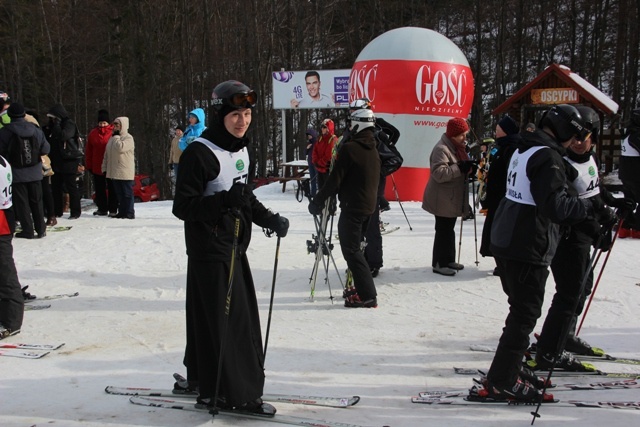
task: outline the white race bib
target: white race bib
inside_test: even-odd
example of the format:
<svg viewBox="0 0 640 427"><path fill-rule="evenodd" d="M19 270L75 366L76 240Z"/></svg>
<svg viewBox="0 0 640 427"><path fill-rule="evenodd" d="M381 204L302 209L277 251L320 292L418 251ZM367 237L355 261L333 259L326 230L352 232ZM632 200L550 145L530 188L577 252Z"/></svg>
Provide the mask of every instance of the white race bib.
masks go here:
<svg viewBox="0 0 640 427"><path fill-rule="evenodd" d="M578 173L578 177L572 182L570 184L577 192L579 198L588 198L600 194L599 185L599 178L596 161L591 156L588 161L583 163L575 162L567 157L565 159Z"/></svg>
<svg viewBox="0 0 640 427"><path fill-rule="evenodd" d="M640 152L633 147L629 142L629 136L622 141L621 148L621 156L628 157L640 157Z"/></svg>
<svg viewBox="0 0 640 427"><path fill-rule="evenodd" d="M529 149L522 153L517 150L514 152L511 158L508 171L506 191L506 198L517 203L536 206L536 204L531 193L530 186L531 183L526 173L527 164L531 156L540 150L549 147L543 146L538 146Z"/></svg>
<svg viewBox="0 0 640 427"><path fill-rule="evenodd" d="M0 156L1 161L0 162L0 209L4 210L10 208L12 205L12 170L10 164L4 158Z"/></svg>
<svg viewBox="0 0 640 427"><path fill-rule="evenodd" d="M193 142L200 142L209 148L218 159L220 166L220 174L213 180L208 182L203 195L211 195L221 191L228 191L234 183L239 182L247 184L249 167L249 156L246 147L237 152L231 152L224 150L211 142L203 138L198 138Z"/></svg>

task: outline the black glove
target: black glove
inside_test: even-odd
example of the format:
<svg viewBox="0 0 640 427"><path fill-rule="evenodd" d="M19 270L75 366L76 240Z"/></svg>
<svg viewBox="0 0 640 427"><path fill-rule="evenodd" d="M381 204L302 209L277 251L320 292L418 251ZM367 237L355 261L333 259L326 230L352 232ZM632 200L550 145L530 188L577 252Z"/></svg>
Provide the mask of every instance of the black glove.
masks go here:
<svg viewBox="0 0 640 427"><path fill-rule="evenodd" d="M624 197L620 198L615 198L608 203L610 207L616 208L623 209L627 211L634 211L637 205L637 203L632 199L628 197Z"/></svg>
<svg viewBox="0 0 640 427"><path fill-rule="evenodd" d="M595 213L595 217L599 224L603 226L607 226L611 229L617 221L616 217L613 210L607 207L604 207Z"/></svg>
<svg viewBox="0 0 640 427"><path fill-rule="evenodd" d="M471 160L462 160L464 161L459 161L457 164L459 168L463 175L466 175L470 173L476 173L473 171L477 170L477 164L475 161Z"/></svg>
<svg viewBox="0 0 640 427"><path fill-rule="evenodd" d="M611 206L617 208L616 212L616 216L620 219L628 223L629 221L633 222L633 214L637 207L637 203L632 199L627 197L615 199L608 204Z"/></svg>
<svg viewBox="0 0 640 427"><path fill-rule="evenodd" d="M311 213L313 215L321 215L322 213L323 207L313 201L312 200L309 204L308 209L310 214Z"/></svg>
<svg viewBox="0 0 640 427"><path fill-rule="evenodd" d="M279 214L274 214L269 220L269 224L270 222L269 228L273 230L277 235L279 237L284 238L287 234L289 227L289 222L287 218L282 216Z"/></svg>
<svg viewBox="0 0 640 427"><path fill-rule="evenodd" d="M595 248L600 250L603 252L607 252L610 248L612 243L613 233L613 227L609 225L603 225L600 230L599 236L595 238L593 243Z"/></svg>
<svg viewBox="0 0 640 427"><path fill-rule="evenodd" d="M251 187L243 183L235 183L226 193L224 196L224 205L230 208L241 208L244 206L249 204L252 193Z"/></svg>
<svg viewBox="0 0 640 427"><path fill-rule="evenodd" d="M169 165L169 169L172 170L174 169L174 167L173 163L170 163Z"/></svg>

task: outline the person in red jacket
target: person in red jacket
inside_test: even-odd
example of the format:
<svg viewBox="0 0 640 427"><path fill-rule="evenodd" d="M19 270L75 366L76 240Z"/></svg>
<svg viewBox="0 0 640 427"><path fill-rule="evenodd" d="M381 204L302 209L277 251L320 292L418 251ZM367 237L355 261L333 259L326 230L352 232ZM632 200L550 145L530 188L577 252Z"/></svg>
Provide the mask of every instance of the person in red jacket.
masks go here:
<svg viewBox="0 0 640 427"><path fill-rule="evenodd" d="M333 148L338 140L337 136L334 133L335 128L334 123L331 119L325 119L322 124L321 129L322 134L314 146L312 154L312 160L317 172L317 189L320 190L323 186L329 174L330 165L331 161Z"/></svg>
<svg viewBox="0 0 640 427"><path fill-rule="evenodd" d="M8 162L0 155L0 340L12 335L19 333L22 324L24 311L24 300L14 261L12 241L15 228L15 218L12 207L12 170Z"/></svg>
<svg viewBox="0 0 640 427"><path fill-rule="evenodd" d="M109 118L109 112L103 109L98 111L98 122L96 127L90 131L87 139L86 152L86 163L85 168L91 172L93 177L95 190L95 202L97 206L97 210L92 215L105 216L109 214L114 217L117 214L118 202L111 180L106 178L106 171L102 171L102 164L107 143L112 135L113 127Z"/></svg>

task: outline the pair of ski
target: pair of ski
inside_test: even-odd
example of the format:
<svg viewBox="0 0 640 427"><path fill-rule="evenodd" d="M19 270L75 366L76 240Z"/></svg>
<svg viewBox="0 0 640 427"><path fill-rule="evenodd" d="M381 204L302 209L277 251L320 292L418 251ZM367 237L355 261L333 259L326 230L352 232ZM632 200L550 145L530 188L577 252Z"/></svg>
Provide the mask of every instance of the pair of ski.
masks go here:
<svg viewBox="0 0 640 427"><path fill-rule="evenodd" d="M16 343L0 343L0 356L34 359L39 359L47 355L52 351L57 350L66 344L62 343L53 345L49 344L38 344Z"/></svg>
<svg viewBox="0 0 640 427"><path fill-rule="evenodd" d="M43 310L51 307L51 304L34 304L34 302L46 301L64 298L70 298L79 296L79 291L74 293L66 293L62 294L50 295L43 297L38 297L26 300L25 301L25 305L24 307L25 311Z"/></svg>
<svg viewBox="0 0 640 427"><path fill-rule="evenodd" d="M553 377L564 377L587 376L601 376L615 378L619 378L640 379L640 372L606 372L597 369L593 371L567 371L558 369L554 369ZM474 368L466 368L454 367L455 374L466 375L486 375L486 371ZM538 372L542 375L549 371L542 370Z"/></svg>
<svg viewBox="0 0 640 427"><path fill-rule="evenodd" d="M498 400L487 397L481 397L477 394L478 389L475 385L471 390L437 390L422 392L417 396L412 398L412 402L416 403L436 405L464 405L487 404L499 404L513 406L525 406L538 405L537 401L533 402L529 402L509 400ZM626 380L622 381L601 382L586 384L561 384L547 390L553 393L567 391L589 391L621 389L636 389L640 388L640 383L635 380ZM602 408L629 409L640 409L640 401L600 401L570 400L564 401L554 399L541 402L544 404L552 404L556 406L579 407Z"/></svg>
<svg viewBox="0 0 640 427"><path fill-rule="evenodd" d="M195 393L180 394L167 389L134 388L109 386L104 389L108 394L125 395L131 396L129 402L138 405L182 410L209 414L209 409L195 407ZM274 402L343 408L358 404L360 396L344 397L327 397L281 394L265 394L262 400ZM322 427L361 427L353 424L319 420L307 418L276 414L275 416L266 416L235 410L218 410L220 414L236 417L245 418L292 425ZM183 398L192 400L175 400Z"/></svg>
<svg viewBox="0 0 640 427"><path fill-rule="evenodd" d="M634 358L616 357L606 353L599 355L582 355L574 353L570 353L581 361L602 361L623 364L640 365L640 358ZM489 352L493 353L497 350L495 346L479 345L472 345L469 350L480 352ZM536 354L534 345L526 351L533 356Z"/></svg>

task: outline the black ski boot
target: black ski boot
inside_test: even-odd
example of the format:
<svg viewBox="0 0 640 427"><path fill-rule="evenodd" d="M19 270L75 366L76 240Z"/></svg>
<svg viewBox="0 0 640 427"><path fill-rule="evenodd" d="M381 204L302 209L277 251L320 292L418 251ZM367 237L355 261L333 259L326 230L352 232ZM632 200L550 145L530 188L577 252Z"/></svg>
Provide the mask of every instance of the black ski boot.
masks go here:
<svg viewBox="0 0 640 427"><path fill-rule="evenodd" d="M566 340L565 349L566 351L574 353L578 355L597 356L603 356L604 352L601 348L593 347L585 341L578 337L574 335L569 335Z"/></svg>
<svg viewBox="0 0 640 427"><path fill-rule="evenodd" d="M272 405L263 401L261 398L259 398L254 400L237 407L233 410L268 417L273 417L277 412L276 408Z"/></svg>

